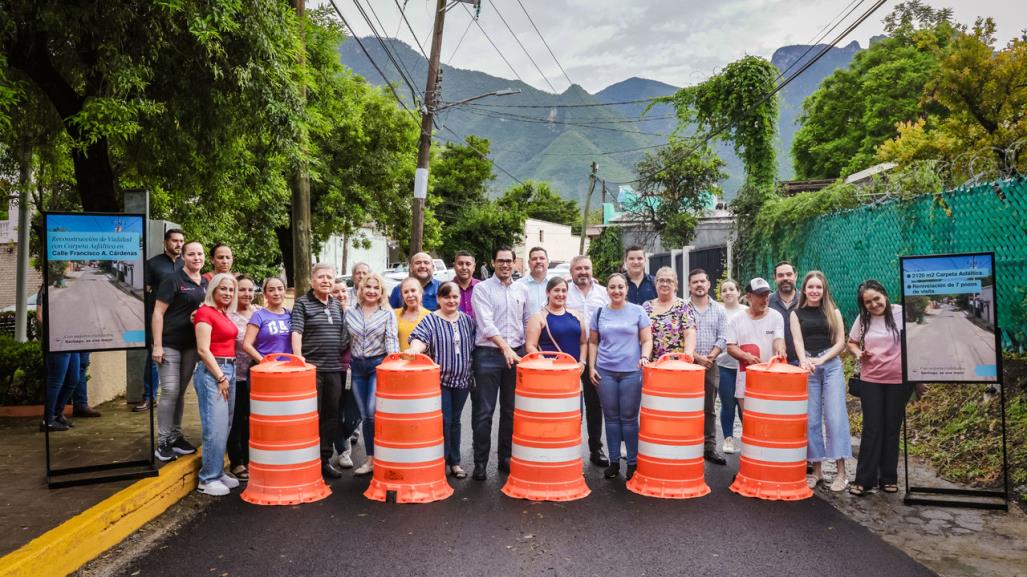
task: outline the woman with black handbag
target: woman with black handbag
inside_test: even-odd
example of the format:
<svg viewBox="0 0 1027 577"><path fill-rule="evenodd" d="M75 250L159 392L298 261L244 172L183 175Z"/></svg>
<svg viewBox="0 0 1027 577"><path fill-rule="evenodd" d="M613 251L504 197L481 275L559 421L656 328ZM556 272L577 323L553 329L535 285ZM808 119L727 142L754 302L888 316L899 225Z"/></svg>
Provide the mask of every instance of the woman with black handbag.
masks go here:
<svg viewBox="0 0 1027 577"><path fill-rule="evenodd" d="M880 282L870 279L859 286L857 298L859 315L849 334L848 348L860 363L858 388L863 416L863 427L855 479L848 491L854 496L864 496L879 487L885 494L898 492L897 479L898 443L904 409L913 388L902 379L900 324L902 320L902 306L890 303L887 291Z"/></svg>

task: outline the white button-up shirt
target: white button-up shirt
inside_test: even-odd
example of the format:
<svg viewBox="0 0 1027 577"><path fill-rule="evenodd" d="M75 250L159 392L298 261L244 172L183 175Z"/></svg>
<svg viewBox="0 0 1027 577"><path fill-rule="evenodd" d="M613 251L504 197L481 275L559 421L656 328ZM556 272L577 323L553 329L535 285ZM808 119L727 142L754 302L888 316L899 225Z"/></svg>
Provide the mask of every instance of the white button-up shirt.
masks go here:
<svg viewBox="0 0 1027 577"><path fill-rule="evenodd" d="M529 309L527 288L523 284L515 282L504 284L494 276L477 284L472 294L472 302L477 329L476 345L497 348L491 338L498 335L502 337L511 348L516 348L525 344L525 326L532 313Z"/></svg>
<svg viewBox="0 0 1027 577"><path fill-rule="evenodd" d="M530 275L521 278L518 283L522 284L527 288L529 310L533 314L539 311L546 305L547 301L546 287L548 283L548 279L544 277L541 281L537 281Z"/></svg>
<svg viewBox="0 0 1027 577"><path fill-rule="evenodd" d="M586 330L586 334L590 333L589 326L591 321L591 317L596 310L610 304L610 300L606 288L597 282L593 281L587 293L582 292L580 288L573 282L569 283L566 303L566 307L571 310L577 312L582 316Z"/></svg>

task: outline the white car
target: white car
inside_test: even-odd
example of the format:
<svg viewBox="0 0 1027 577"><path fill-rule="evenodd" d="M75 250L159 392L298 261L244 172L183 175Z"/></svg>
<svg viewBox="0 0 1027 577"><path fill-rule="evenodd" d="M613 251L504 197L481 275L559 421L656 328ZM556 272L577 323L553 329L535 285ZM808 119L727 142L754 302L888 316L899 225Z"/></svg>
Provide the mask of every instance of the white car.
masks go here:
<svg viewBox="0 0 1027 577"><path fill-rule="evenodd" d="M448 269L442 259L433 259L433 266L434 268L433 277L441 282L446 282L452 280L455 276L455 271L452 269Z"/></svg>

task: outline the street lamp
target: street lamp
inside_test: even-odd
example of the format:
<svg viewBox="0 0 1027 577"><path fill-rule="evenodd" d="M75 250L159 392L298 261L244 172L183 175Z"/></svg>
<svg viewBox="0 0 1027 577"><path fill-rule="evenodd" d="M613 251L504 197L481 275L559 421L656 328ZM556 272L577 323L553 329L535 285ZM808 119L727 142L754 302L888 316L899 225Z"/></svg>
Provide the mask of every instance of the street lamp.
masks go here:
<svg viewBox="0 0 1027 577"><path fill-rule="evenodd" d="M441 103L435 107L434 111L437 112L456 106L464 104L483 98L493 96L501 96L512 95L521 93L521 89L510 89L509 88L490 92L468 98L458 101L446 103Z"/></svg>

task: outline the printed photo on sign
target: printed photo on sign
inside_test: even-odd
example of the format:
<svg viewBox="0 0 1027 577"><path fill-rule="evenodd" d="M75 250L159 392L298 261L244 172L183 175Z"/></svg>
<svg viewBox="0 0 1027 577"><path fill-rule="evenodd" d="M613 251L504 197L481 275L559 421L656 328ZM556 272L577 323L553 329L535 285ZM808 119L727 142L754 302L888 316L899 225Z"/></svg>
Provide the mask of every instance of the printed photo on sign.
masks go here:
<svg viewBox="0 0 1027 577"><path fill-rule="evenodd" d="M80 214L45 214L46 296L44 313L47 322L49 351L56 352L111 350L145 347L145 328L143 242L144 219L141 215L100 215L84 213Z"/></svg>
<svg viewBox="0 0 1027 577"><path fill-rule="evenodd" d="M993 254L974 254L918 257L906 257L902 259L903 302L906 349L906 379L913 382L997 382L996 312Z"/></svg>

